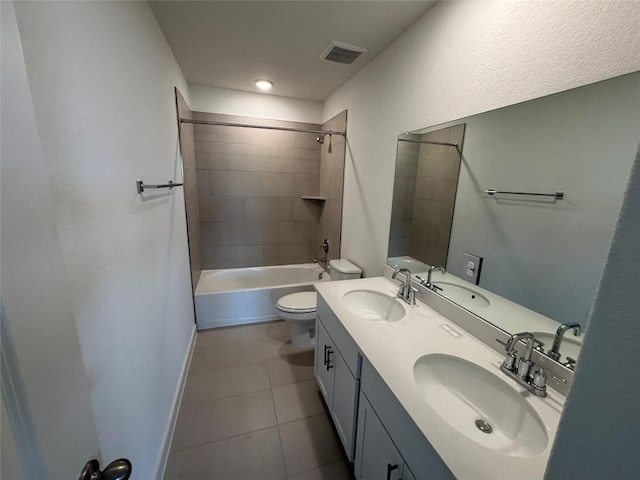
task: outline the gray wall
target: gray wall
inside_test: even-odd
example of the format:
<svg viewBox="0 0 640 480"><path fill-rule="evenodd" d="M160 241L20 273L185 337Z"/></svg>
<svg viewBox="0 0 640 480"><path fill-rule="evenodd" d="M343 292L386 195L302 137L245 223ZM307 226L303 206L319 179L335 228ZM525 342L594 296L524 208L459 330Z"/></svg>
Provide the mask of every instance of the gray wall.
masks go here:
<svg viewBox="0 0 640 480"><path fill-rule="evenodd" d="M640 233L640 150L639 150L611 247L591 315L588 331L569 395L567 399L545 476L547 480L578 478L586 480L597 479L627 479L638 478L640 471L640 457L637 452L640 439L640 376L635 369L639 363L640 333L638 322L640 311L640 297L638 293L637 268L640 263L640 251L638 244Z"/></svg>
<svg viewBox="0 0 640 480"><path fill-rule="evenodd" d="M484 257L480 285L557 320L586 322L617 218L639 135L640 117L639 74L634 74L465 119L467 127L448 261L448 271L460 273L463 252L469 252ZM506 196L493 198L483 193L489 186L497 189L541 192L566 191L565 199L554 203L522 201Z"/></svg>

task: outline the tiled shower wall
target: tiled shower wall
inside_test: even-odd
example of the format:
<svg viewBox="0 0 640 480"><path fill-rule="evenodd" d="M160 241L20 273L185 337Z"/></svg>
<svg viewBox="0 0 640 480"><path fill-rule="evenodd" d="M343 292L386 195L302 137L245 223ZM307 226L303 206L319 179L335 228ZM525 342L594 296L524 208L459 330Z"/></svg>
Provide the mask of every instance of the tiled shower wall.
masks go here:
<svg viewBox="0 0 640 480"><path fill-rule="evenodd" d="M449 244L461 157L458 151L454 147L428 144L424 144L398 141L388 256L401 256L408 255L430 265L445 265ZM457 143L461 152L464 135L465 124L461 124L420 135L404 135L403 138L419 141L424 140L449 143Z"/></svg>
<svg viewBox="0 0 640 480"><path fill-rule="evenodd" d="M421 144L399 141L397 145L396 167L395 172L388 255L389 257L402 256L408 255L411 236L411 228L419 154ZM419 140L420 135L403 135L403 138Z"/></svg>
<svg viewBox="0 0 640 480"><path fill-rule="evenodd" d="M299 198L303 196L318 196L321 189L321 151L316 134L222 126L194 125L194 133L199 203L199 227L203 269L231 268L308 262L317 257L319 225L326 214L322 202ZM194 112L194 119L224 122L253 124L318 130L321 125ZM339 221L336 225L335 214L328 214L327 219L333 229L337 224L339 241ZM333 174L337 167L333 166L326 172ZM340 205L343 190L340 185Z"/></svg>
<svg viewBox="0 0 640 480"><path fill-rule="evenodd" d="M327 135L321 149L320 195L327 198L322 207L319 222L317 244L320 245L325 238L329 240L330 248L327 257L327 263L332 259L340 258L341 229L345 152L346 144L345 137L340 135L334 135L330 137ZM347 123L347 112L344 111L326 122L322 125L322 131L346 131ZM314 253L317 258L322 258L325 254L318 250ZM328 152L331 144L331 153Z"/></svg>
<svg viewBox="0 0 640 480"><path fill-rule="evenodd" d="M182 124L179 126L180 138L180 148L183 162L185 202L187 211L187 226L193 289L195 290L202 269L200 239L198 195L197 187L196 158L194 148L194 136L193 125L189 124ZM178 118L192 118L192 112L179 91L176 88L176 102Z"/></svg>
<svg viewBox="0 0 640 480"><path fill-rule="evenodd" d="M430 265L445 265L448 251L461 158L459 151L455 147L425 144L420 144L414 202L412 216L411 236L409 248L409 255ZM461 124L422 135L422 140L451 143L457 143L461 152L465 125Z"/></svg>

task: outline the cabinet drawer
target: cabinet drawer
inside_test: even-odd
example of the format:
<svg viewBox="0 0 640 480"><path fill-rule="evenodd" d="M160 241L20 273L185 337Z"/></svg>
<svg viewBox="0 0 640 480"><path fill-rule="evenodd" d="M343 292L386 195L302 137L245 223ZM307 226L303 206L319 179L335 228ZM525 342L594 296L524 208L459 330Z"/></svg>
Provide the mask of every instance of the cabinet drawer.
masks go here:
<svg viewBox="0 0 640 480"><path fill-rule="evenodd" d="M454 480L455 478L446 465L441 459L412 419L368 360L366 358L362 360L361 378L360 384L362 390L407 463L411 465L411 469L416 478L422 479L433 478Z"/></svg>
<svg viewBox="0 0 640 480"><path fill-rule="evenodd" d="M337 317L322 297L318 292L317 303L317 312L318 320L320 320L342 356L347 366L355 378L360 378L360 358L359 351L355 342Z"/></svg>

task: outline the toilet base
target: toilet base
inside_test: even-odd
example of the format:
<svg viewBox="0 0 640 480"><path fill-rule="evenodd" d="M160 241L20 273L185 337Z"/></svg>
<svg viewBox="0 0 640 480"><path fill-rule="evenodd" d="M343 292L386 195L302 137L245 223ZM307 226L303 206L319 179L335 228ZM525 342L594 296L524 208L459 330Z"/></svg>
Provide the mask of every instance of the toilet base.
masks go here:
<svg viewBox="0 0 640 480"><path fill-rule="evenodd" d="M288 321L291 325L291 343L296 346L302 347L306 347L315 345L315 320L307 321L298 321Z"/></svg>

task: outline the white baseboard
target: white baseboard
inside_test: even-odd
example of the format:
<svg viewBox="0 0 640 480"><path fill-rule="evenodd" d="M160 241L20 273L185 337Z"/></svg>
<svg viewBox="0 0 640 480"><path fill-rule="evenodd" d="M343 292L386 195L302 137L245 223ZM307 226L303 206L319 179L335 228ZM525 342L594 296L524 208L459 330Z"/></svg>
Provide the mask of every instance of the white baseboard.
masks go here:
<svg viewBox="0 0 640 480"><path fill-rule="evenodd" d="M163 447L155 469L156 473L155 480L163 480L171 446L173 436L181 403L183 393L195 344L196 334L197 331L195 323L191 334L191 338L183 362L182 369L176 390L174 395L172 407L170 415L168 419L164 434Z"/></svg>

